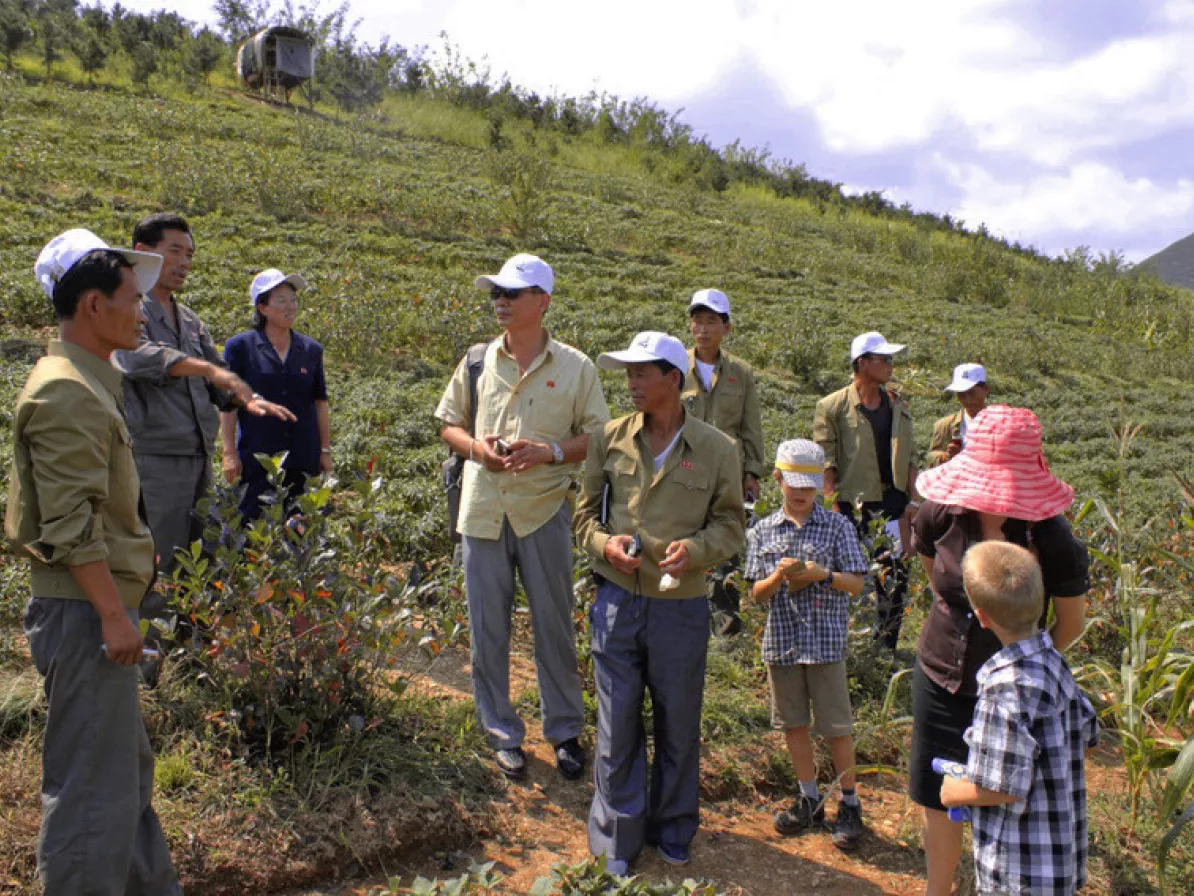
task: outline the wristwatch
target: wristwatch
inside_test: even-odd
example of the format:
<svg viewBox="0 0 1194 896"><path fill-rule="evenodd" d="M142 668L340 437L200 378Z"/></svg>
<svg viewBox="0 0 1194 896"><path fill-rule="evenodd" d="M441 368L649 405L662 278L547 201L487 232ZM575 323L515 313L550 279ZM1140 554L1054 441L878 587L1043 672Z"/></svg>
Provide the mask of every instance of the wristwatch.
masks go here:
<svg viewBox="0 0 1194 896"><path fill-rule="evenodd" d="M558 464L564 462L564 453L562 448L559 443L553 441L548 444L552 452L553 457L552 464Z"/></svg>

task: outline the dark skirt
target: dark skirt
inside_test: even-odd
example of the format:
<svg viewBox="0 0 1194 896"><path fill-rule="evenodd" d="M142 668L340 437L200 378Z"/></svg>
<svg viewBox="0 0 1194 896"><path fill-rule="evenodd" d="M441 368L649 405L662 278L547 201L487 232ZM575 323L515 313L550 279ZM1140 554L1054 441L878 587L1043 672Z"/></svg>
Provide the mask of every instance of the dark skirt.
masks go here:
<svg viewBox="0 0 1194 896"><path fill-rule="evenodd" d="M914 667L912 678L912 710L913 726L911 744L909 793L912 801L924 807L944 811L940 798L942 776L932 771L931 764L933 757L965 763L968 756L968 748L963 738L964 733L972 723L977 697L954 694L931 680L918 661Z"/></svg>

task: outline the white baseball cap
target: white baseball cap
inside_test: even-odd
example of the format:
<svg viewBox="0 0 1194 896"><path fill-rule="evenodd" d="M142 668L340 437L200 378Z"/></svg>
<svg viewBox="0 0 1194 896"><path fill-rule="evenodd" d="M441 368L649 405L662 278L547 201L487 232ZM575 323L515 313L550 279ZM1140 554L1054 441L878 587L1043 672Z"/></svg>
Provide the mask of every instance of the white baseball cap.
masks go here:
<svg viewBox="0 0 1194 896"><path fill-rule="evenodd" d="M958 393L965 392L977 385L987 383L987 374L983 366L975 363L966 363L955 366L951 383L944 390Z"/></svg>
<svg viewBox="0 0 1194 896"><path fill-rule="evenodd" d="M85 229L72 229L59 234L43 248L35 263L35 275L39 283L51 299L58 284L70 269L87 254L98 249L111 250L121 255L133 266L140 293L147 293L155 286L163 263L162 255L128 249L112 248L93 233Z"/></svg>
<svg viewBox="0 0 1194 896"><path fill-rule="evenodd" d="M554 275L551 267L540 258L530 254L523 253L514 256L507 260L497 275L481 275L475 279L475 286L482 289L497 287L508 289L524 289L536 287L551 295L554 284Z"/></svg>
<svg viewBox="0 0 1194 896"><path fill-rule="evenodd" d="M689 366L688 354L682 342L676 338L661 332L651 331L644 331L635 336L627 350L623 351L602 353L597 360L597 365L603 370L613 370L625 368L628 364L649 362L661 360L666 361L680 370L685 375Z"/></svg>
<svg viewBox="0 0 1194 896"><path fill-rule="evenodd" d="M871 331L855 337L851 345L851 361L855 360L865 354L879 354L892 355L904 350L906 346L902 344L896 344L888 343L884 337L878 331Z"/></svg>
<svg viewBox="0 0 1194 896"><path fill-rule="evenodd" d="M730 305L728 297L724 292L716 289L703 289L694 293L688 307L689 314L699 308L706 308L716 313L730 317Z"/></svg>
<svg viewBox="0 0 1194 896"><path fill-rule="evenodd" d="M287 275L277 269L267 269L255 276L250 286L251 306L255 308L261 295L270 291L283 283L289 283L297 292L307 288L307 283L302 275L296 274Z"/></svg>
<svg viewBox="0 0 1194 896"><path fill-rule="evenodd" d="M822 488L825 458L823 450L817 443L806 439L793 439L781 443L777 450L775 468L780 471L786 486L797 488Z"/></svg>

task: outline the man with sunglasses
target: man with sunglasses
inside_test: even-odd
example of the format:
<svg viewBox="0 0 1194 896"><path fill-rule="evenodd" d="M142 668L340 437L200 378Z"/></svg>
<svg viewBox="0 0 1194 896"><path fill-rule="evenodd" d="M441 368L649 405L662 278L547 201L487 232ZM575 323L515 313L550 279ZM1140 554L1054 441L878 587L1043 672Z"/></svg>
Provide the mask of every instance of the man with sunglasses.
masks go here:
<svg viewBox="0 0 1194 896"><path fill-rule="evenodd" d="M920 503L915 499L916 451L912 414L906 402L886 388L893 375L893 355L904 350L905 345L889 343L880 333L871 331L854 338L851 347L852 384L818 401L815 412L814 439L825 452L824 494L832 496L835 510L856 520L865 543L871 545L872 556L881 570L875 578L876 600L875 642L895 655L907 589L907 564L887 545L881 531L888 521L898 521L902 547L910 543L910 524ZM881 523L878 534L870 533L874 522Z"/></svg>
<svg viewBox="0 0 1194 896"><path fill-rule="evenodd" d="M464 574L471 633L471 658L474 701L500 770L511 779L525 778L524 726L509 697L509 651L516 568L531 609L544 737L552 746L558 770L567 779L579 778L586 760L578 740L584 725L582 689L575 652L570 490L587 452L590 433L608 421L609 414L594 363L582 353L553 339L543 325L555 280L551 267L534 255L519 254L506 261L499 274L477 277L475 286L489 290L502 335L488 345L476 387L475 423L470 433L471 403L468 356L460 362L436 410L443 440L459 455L466 458L457 527L462 537Z"/></svg>

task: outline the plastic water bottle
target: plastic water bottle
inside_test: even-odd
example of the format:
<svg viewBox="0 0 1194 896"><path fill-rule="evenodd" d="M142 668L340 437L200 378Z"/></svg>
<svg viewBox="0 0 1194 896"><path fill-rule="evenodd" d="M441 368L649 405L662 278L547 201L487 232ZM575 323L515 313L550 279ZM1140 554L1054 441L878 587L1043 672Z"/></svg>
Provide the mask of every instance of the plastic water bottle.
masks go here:
<svg viewBox="0 0 1194 896"><path fill-rule="evenodd" d="M932 760L931 767L934 772L940 775L962 779L966 779L966 766L962 763L937 757ZM949 808L946 813L951 821L961 823L972 821L970 807L961 806Z"/></svg>

